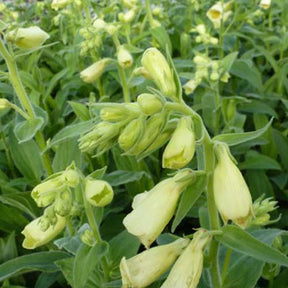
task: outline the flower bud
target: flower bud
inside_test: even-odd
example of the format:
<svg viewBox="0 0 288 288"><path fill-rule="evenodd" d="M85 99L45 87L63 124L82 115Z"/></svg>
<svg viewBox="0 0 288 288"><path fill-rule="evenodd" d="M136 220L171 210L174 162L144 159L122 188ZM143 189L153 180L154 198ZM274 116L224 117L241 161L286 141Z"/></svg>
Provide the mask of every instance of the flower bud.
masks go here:
<svg viewBox="0 0 288 288"><path fill-rule="evenodd" d="M131 8L137 5L138 0L121 0L121 1L125 7L130 8Z"/></svg>
<svg viewBox="0 0 288 288"><path fill-rule="evenodd" d="M14 30L9 32L6 37L7 41L9 41L13 43L19 47L25 49L31 49L36 48L40 46L50 37L47 33L36 26L32 26L28 28L18 28Z"/></svg>
<svg viewBox="0 0 288 288"><path fill-rule="evenodd" d="M77 171L73 169L68 169L63 172L62 176L65 180L66 184L70 187L76 188L75 187L79 184L80 178L79 180L79 175Z"/></svg>
<svg viewBox="0 0 288 288"><path fill-rule="evenodd" d="M102 108L100 112L100 117L103 121L116 122L122 121L128 119L126 118L132 116L130 117L138 116L139 112L137 109L129 108L131 107L126 107L126 105L120 104L115 104L115 103L110 106L109 106Z"/></svg>
<svg viewBox="0 0 288 288"><path fill-rule="evenodd" d="M205 230L201 229L194 233L193 239L188 246L177 260L170 272L168 277L162 285L161 288L184 288L182 287L197 288L202 273L203 267L203 261L204 257L203 254L203 250L206 245L210 239L210 237L207 233L205 236Z"/></svg>
<svg viewBox="0 0 288 288"><path fill-rule="evenodd" d="M51 3L51 8L57 11L58 10L64 8L70 4L71 2L71 0L53 0L52 5Z"/></svg>
<svg viewBox="0 0 288 288"><path fill-rule="evenodd" d="M192 129L192 122L191 117L182 117L179 121L177 127L164 151L162 159L162 164L163 168L167 168L174 169L182 168L188 164L192 159L194 155L196 143L195 142L195 135Z"/></svg>
<svg viewBox="0 0 288 288"><path fill-rule="evenodd" d="M158 87L163 93L166 97L175 98L176 96L176 86L174 80L173 73L167 62L165 58L159 50L155 48L148 48L144 53L141 62L144 67L149 73L152 78L155 82Z"/></svg>
<svg viewBox="0 0 288 288"><path fill-rule="evenodd" d="M184 181L178 181L179 177L189 176L189 171L179 171L173 178L169 178L159 183L150 191L139 194L135 196L132 205L133 210L124 218L123 223L128 232L138 237L141 243L147 248L152 244L172 218L176 208L178 200L182 191L184 190L191 180L191 179Z"/></svg>
<svg viewBox="0 0 288 288"><path fill-rule="evenodd" d="M1 98L0 101L0 110L7 108L11 107L10 106L10 102L6 99L5 98Z"/></svg>
<svg viewBox="0 0 288 288"><path fill-rule="evenodd" d="M104 30L106 27L106 22L103 20L99 18L95 20L93 24L93 27L97 29L98 30Z"/></svg>
<svg viewBox="0 0 288 288"><path fill-rule="evenodd" d="M34 220L27 225L26 225L24 229L21 233L25 236L22 246L27 249L34 249L47 243L57 236L64 228L66 224L66 219L62 217L58 216L57 217L57 222L54 226L50 226L44 233L40 228L41 222L41 217Z"/></svg>
<svg viewBox="0 0 288 288"><path fill-rule="evenodd" d="M159 112L163 109L163 101L161 101L160 97L158 97L155 95L147 93L142 93L144 94L140 94L137 98L137 102L139 105L141 112L149 116Z"/></svg>
<svg viewBox="0 0 288 288"><path fill-rule="evenodd" d="M133 58L130 52L122 45L118 48L117 54L117 58L119 65L123 68L127 68L132 66L133 62Z"/></svg>
<svg viewBox="0 0 288 288"><path fill-rule="evenodd" d="M66 186L61 176L59 176L45 181L35 187L34 188L31 193L31 196L37 204L37 206L42 207L48 206L50 204L54 201L57 193L65 190Z"/></svg>
<svg viewBox="0 0 288 288"><path fill-rule="evenodd" d="M90 66L84 70L80 72L80 77L84 82L88 83L92 83L96 81L103 73L106 66L109 61L109 59L107 58L103 58Z"/></svg>
<svg viewBox="0 0 288 288"><path fill-rule="evenodd" d="M62 217L67 216L69 215L72 207L72 196L70 191L69 190L65 190L65 191L58 193L58 194L55 201L54 208L55 213Z"/></svg>
<svg viewBox="0 0 288 288"><path fill-rule="evenodd" d="M119 13L118 16L120 22L125 23L129 23L133 21L135 17L135 10L133 9L129 10L128 12L124 13Z"/></svg>
<svg viewBox="0 0 288 288"><path fill-rule="evenodd" d="M261 0L259 4L260 7L266 10L270 8L271 4L271 0Z"/></svg>
<svg viewBox="0 0 288 288"><path fill-rule="evenodd" d="M155 281L168 270L190 241L186 239L179 239L170 244L154 247L139 254L127 260L124 256L120 263L120 270L122 278L122 287L146 287Z"/></svg>
<svg viewBox="0 0 288 288"><path fill-rule="evenodd" d="M142 117L139 117L139 118L132 120L124 129L121 133L118 139L118 141L120 148L127 152L136 144L141 137L143 133L144 129L144 121Z"/></svg>
<svg viewBox="0 0 288 288"><path fill-rule="evenodd" d="M222 218L225 223L229 220L231 220L238 225L245 227L250 218L252 214L252 201L250 193L246 183L241 173L237 167L231 159L228 148L226 144L220 143L215 146L215 151L218 162L217 163L214 171L213 182L214 196L216 205L220 214Z"/></svg>
<svg viewBox="0 0 288 288"><path fill-rule="evenodd" d="M133 155L137 155L141 153L147 149L154 141L156 138L161 132L167 120L166 114L160 113L159 113L152 115L146 122L146 126L141 138L133 148L133 149L129 151L129 154Z"/></svg>
<svg viewBox="0 0 288 288"><path fill-rule="evenodd" d="M85 244L91 247L93 247L96 243L96 241L93 234L92 230L88 229L87 228L81 236L81 241Z"/></svg>
<svg viewBox="0 0 288 288"><path fill-rule="evenodd" d="M42 216L40 220L41 223L43 219L45 223L47 221L48 221L50 226L51 225L54 226L57 222L58 221L56 213L55 214L54 204L53 204L49 206L44 210L43 218ZM43 232L47 230L42 230Z"/></svg>
<svg viewBox="0 0 288 288"><path fill-rule="evenodd" d="M149 73L145 68L141 66L142 67L139 67L135 69L134 68L133 75L138 76L140 75L147 79L151 79L151 77Z"/></svg>
<svg viewBox="0 0 288 288"><path fill-rule="evenodd" d="M117 33L118 28L115 24L111 23L107 23L106 27L105 28L106 32L110 35L112 36L115 35L116 31Z"/></svg>
<svg viewBox="0 0 288 288"><path fill-rule="evenodd" d="M96 180L86 179L85 182L85 193L87 201L92 205L96 207L103 207L111 203L114 193L113 195L113 190L109 183L105 181L101 180Z"/></svg>
<svg viewBox="0 0 288 288"><path fill-rule="evenodd" d="M79 147L82 152L90 152L92 151L100 145L104 145L105 146L111 139L115 138L119 134L119 130L120 126L115 123L105 122L101 122L96 125L96 126L92 131L83 136L79 139Z"/></svg>

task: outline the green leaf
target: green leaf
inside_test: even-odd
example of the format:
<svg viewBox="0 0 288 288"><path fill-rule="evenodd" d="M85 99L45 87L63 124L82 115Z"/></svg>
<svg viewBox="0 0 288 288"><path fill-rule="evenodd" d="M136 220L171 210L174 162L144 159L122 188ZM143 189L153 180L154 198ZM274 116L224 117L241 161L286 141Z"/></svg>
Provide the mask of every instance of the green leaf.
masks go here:
<svg viewBox="0 0 288 288"><path fill-rule="evenodd" d="M17 248L15 238L15 233L13 230L13 232L8 235L8 236L4 238L0 238L0 251L2 251L0 255L0 263L2 263L14 258L17 257Z"/></svg>
<svg viewBox="0 0 288 288"><path fill-rule="evenodd" d="M239 227L232 225L226 225L221 229L223 234L215 237L219 242L233 250L252 257L259 260L264 262L273 263L287 267L288 267L288 258L283 254L279 251L258 240L250 234Z"/></svg>
<svg viewBox="0 0 288 288"><path fill-rule="evenodd" d="M239 59L234 62L230 70L230 73L239 77L249 82L251 85L259 90L262 90L262 84L261 75L260 73L251 60L243 59Z"/></svg>
<svg viewBox="0 0 288 288"><path fill-rule="evenodd" d="M95 125L95 120L93 119L91 120L74 124L67 126L57 133L53 138L49 144L49 148L66 140L69 139L76 137L87 132L92 129Z"/></svg>
<svg viewBox="0 0 288 288"><path fill-rule="evenodd" d="M33 180L40 183L40 179L43 174L44 170L41 157L41 154L38 147L34 141L30 140L23 143L19 143L12 130L10 128L8 142L10 150L14 163L19 171L28 179Z"/></svg>
<svg viewBox="0 0 288 288"><path fill-rule="evenodd" d="M7 205L14 207L29 215L33 218L37 217L36 213L37 213L39 209L33 200L30 195L30 192L15 192L17 193L12 193L0 195L0 202Z"/></svg>
<svg viewBox="0 0 288 288"><path fill-rule="evenodd" d="M109 245L110 243L110 248L109 250L110 254L110 258L114 265L114 266L118 266L120 261L122 257L126 257L127 259L132 257L135 256L140 246L140 242L139 242L138 238L124 230L124 231L119 234L110 240Z"/></svg>
<svg viewBox="0 0 288 288"><path fill-rule="evenodd" d="M267 104L267 103L256 100L252 100L248 103L241 103L241 105L239 105L239 111L254 113L266 114L272 116L276 118L278 118L277 114L273 108Z"/></svg>
<svg viewBox="0 0 288 288"><path fill-rule="evenodd" d="M200 174L195 177L197 177L195 181L185 189L185 190L182 194L175 217L173 221L171 230L173 234L175 230L180 223L190 210L201 195L206 186L207 182L206 174Z"/></svg>
<svg viewBox="0 0 288 288"><path fill-rule="evenodd" d="M73 271L74 257L69 257L71 258L67 258L55 261L56 266L59 267L65 278L70 286L73 287Z"/></svg>
<svg viewBox="0 0 288 288"><path fill-rule="evenodd" d="M255 131L242 133L236 133L222 134L218 135L213 138L213 141L219 141L227 143L229 146L233 146L253 140L261 136L267 131L271 124L273 120L274 119L271 119L268 124L263 127L262 128Z"/></svg>
<svg viewBox="0 0 288 288"><path fill-rule="evenodd" d="M148 173L144 171L127 171L119 170L108 174L104 175L103 179L108 182L109 182L110 185L115 186L116 186L132 182L137 181L138 181L145 175L149 177L150 177Z"/></svg>
<svg viewBox="0 0 288 288"><path fill-rule="evenodd" d="M58 270L58 267L53 263L56 261L65 258L69 257L69 254L60 251L54 252L45 252L33 253L28 255L22 256L9 260L3 264L0 265L0 282L17 274L21 274L36 270L41 271L50 272L54 272Z"/></svg>
<svg viewBox="0 0 288 288"><path fill-rule="evenodd" d="M52 165L53 167L53 171L56 172L60 171L65 170L67 166L69 166L73 161L77 167L81 167L81 153L78 146L77 138L71 138L66 140L65 140L58 145L57 146L55 154Z"/></svg>
<svg viewBox="0 0 288 288"><path fill-rule="evenodd" d="M1 210L0 217L0 231L4 231L5 232L10 233L14 231L20 232L27 223L28 225L28 220L24 217L22 212L21 212L17 209L13 207L4 205L5 204L0 203L0 212Z"/></svg>
<svg viewBox="0 0 288 288"><path fill-rule="evenodd" d="M73 284L74 282L73 288L81 288L85 287L85 285L89 277L89 275L95 268L95 267L98 263L108 251L108 244L104 242L100 243L98 243L94 246L92 247L85 245L84 245L78 249L75 259L73 269Z"/></svg>
<svg viewBox="0 0 288 288"><path fill-rule="evenodd" d="M152 27L151 31L153 38L155 38L157 42L158 42L160 46L163 51L166 51L166 47L168 46L169 53L171 56L172 50L172 45L169 36L167 32L163 26L158 26L153 28Z"/></svg>
<svg viewBox="0 0 288 288"><path fill-rule="evenodd" d="M238 259L236 263L231 267L229 272L224 279L223 283L221 287L224 288L237 288L241 287L250 288L254 288L258 280L261 276L263 267L265 263L246 256L243 256Z"/></svg>
<svg viewBox="0 0 288 288"><path fill-rule="evenodd" d="M32 139L35 135L41 128L42 127L44 122L43 118L39 117L37 117L33 119L26 120L17 124L14 129L14 132L16 137L19 142L19 143L23 143Z"/></svg>
<svg viewBox="0 0 288 288"><path fill-rule="evenodd" d="M263 155L262 155L255 151L250 151L249 153L248 151L246 158L244 162L242 162L238 165L239 169L250 169L269 170L281 170L281 167L277 161L270 157Z"/></svg>
<svg viewBox="0 0 288 288"><path fill-rule="evenodd" d="M77 102L69 101L68 103L70 104L74 112L78 118L82 121L88 121L90 118L89 110L86 105Z"/></svg>
<svg viewBox="0 0 288 288"><path fill-rule="evenodd" d="M224 70L225 72L229 72L232 66L237 58L238 54L238 52L233 52L224 57L221 61L221 66Z"/></svg>

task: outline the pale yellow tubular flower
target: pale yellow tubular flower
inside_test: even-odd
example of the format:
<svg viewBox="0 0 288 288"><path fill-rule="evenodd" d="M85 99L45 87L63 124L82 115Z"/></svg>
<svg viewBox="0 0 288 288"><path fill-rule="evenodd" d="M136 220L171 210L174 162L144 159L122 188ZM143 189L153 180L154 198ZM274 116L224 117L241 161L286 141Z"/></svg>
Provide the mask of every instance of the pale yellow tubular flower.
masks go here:
<svg viewBox="0 0 288 288"><path fill-rule="evenodd" d="M194 155L196 146L194 130L193 132L192 127L192 122L191 117L182 117L179 121L177 126L169 142L164 151L162 158L162 167L165 168L175 169L182 168L188 164L192 159Z"/></svg>
<svg viewBox="0 0 288 288"><path fill-rule="evenodd" d="M133 62L133 58L130 52L122 45L118 47L117 54L117 58L119 65L123 68L128 68L132 66Z"/></svg>
<svg viewBox="0 0 288 288"><path fill-rule="evenodd" d="M219 28L221 24L221 21L225 22L229 18L232 13L231 8L232 10L232 5L233 1L225 2L223 6L221 1L219 1L210 8L206 14L209 19L213 24L215 28Z"/></svg>
<svg viewBox="0 0 288 288"><path fill-rule="evenodd" d="M210 238L209 234L204 235L205 230L201 229L195 233L193 239L178 259L171 270L168 277L164 283L162 284L161 288L196 288L199 282L202 273L203 267L203 260L204 258L203 254L203 250L205 246L208 242Z"/></svg>
<svg viewBox="0 0 288 288"><path fill-rule="evenodd" d="M109 59L107 58L103 58L90 66L84 70L80 72L80 77L84 82L88 83L92 83L96 81L103 73L106 66L109 61Z"/></svg>
<svg viewBox="0 0 288 288"><path fill-rule="evenodd" d="M110 204L113 199L114 195L113 190L109 183L105 181L101 180L87 179L85 179L85 193L87 201L92 205L96 207L103 207L109 204Z"/></svg>
<svg viewBox="0 0 288 288"><path fill-rule="evenodd" d="M179 239L170 244L154 247L139 254L129 259L123 257L120 263L120 270L122 278L122 287L132 287L137 288L146 287L155 281L168 270L190 241L186 239Z"/></svg>
<svg viewBox="0 0 288 288"><path fill-rule="evenodd" d="M231 220L238 225L244 227L250 219L252 215L252 200L250 192L244 179L241 173L237 167L232 160L228 148L225 144L216 144L215 150L217 158L217 162L216 167L214 171L213 182L214 196L216 205L220 214L222 218L225 223L229 220Z"/></svg>
<svg viewBox="0 0 288 288"><path fill-rule="evenodd" d="M34 249L45 244L49 242L53 239L59 234L60 234L65 227L66 223L66 218L59 216L57 216L57 222L55 225L51 225L44 233L41 229L41 217L34 220L27 225L26 225L24 229L21 233L25 236L22 246L27 249Z"/></svg>
<svg viewBox="0 0 288 288"><path fill-rule="evenodd" d="M261 0L259 4L260 7L266 10L270 8L271 4L271 0Z"/></svg>
<svg viewBox="0 0 288 288"><path fill-rule="evenodd" d="M52 5L51 3L51 8L57 11L58 10L64 8L70 4L71 2L71 0L53 0Z"/></svg>
<svg viewBox="0 0 288 288"><path fill-rule="evenodd" d="M132 205L133 209L124 219L123 223L128 232L138 237L141 243L147 248L151 245L161 233L172 217L175 211L180 194L186 186L188 182L176 182L177 177L180 175L189 175L189 171L179 171L173 178L169 178L159 183L150 191L139 194L135 197Z"/></svg>
<svg viewBox="0 0 288 288"><path fill-rule="evenodd" d="M9 32L6 36L7 41L9 41L13 43L17 46L24 49L31 49L39 47L50 37L47 33L38 27L36 26L32 26L28 28L18 28L14 30Z"/></svg>

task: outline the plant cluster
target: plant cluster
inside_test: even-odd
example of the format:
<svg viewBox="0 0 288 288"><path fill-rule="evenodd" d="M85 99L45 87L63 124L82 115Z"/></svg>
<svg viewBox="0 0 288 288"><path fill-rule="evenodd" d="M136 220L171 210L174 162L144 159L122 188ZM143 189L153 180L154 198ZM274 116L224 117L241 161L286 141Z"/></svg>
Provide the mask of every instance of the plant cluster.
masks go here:
<svg viewBox="0 0 288 288"><path fill-rule="evenodd" d="M220 288L288 287L287 199L288 165L287 115L288 99L287 61L288 41L287 20L288 4L280 0L180 1L154 0L50 0L29 2L19 0L0 3L0 168L0 279L1 287L66 287L181 288L185 287Z"/></svg>

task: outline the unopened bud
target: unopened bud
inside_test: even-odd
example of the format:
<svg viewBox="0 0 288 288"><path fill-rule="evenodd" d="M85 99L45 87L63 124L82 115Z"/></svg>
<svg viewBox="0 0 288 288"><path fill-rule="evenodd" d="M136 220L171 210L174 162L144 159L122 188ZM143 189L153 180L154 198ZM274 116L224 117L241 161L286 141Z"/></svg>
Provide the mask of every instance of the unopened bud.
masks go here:
<svg viewBox="0 0 288 288"><path fill-rule="evenodd" d="M88 83L92 83L94 82L102 75L107 64L110 60L111 59L105 58L98 61L87 68L80 73L80 77L84 82Z"/></svg>
<svg viewBox="0 0 288 288"><path fill-rule="evenodd" d="M58 193L57 197L55 201L54 208L55 213L63 217L66 216L68 216L71 210L72 206L72 196L70 191L68 190Z"/></svg>
<svg viewBox="0 0 288 288"><path fill-rule="evenodd" d="M188 95L194 92L195 90L198 86L200 81L196 81L195 79L192 79L190 80L183 85L183 88L186 95Z"/></svg>
<svg viewBox="0 0 288 288"><path fill-rule="evenodd" d="M129 23L133 21L135 17L135 10L133 9L129 10L128 12L124 13L120 13L119 12L118 17L120 21L120 22L125 23Z"/></svg>
<svg viewBox="0 0 288 288"><path fill-rule="evenodd" d="M144 121L141 116L140 118L132 120L124 129L121 133L118 139L118 141L120 148L127 152L135 145L137 145L137 143L141 137L143 133L144 129Z"/></svg>
<svg viewBox="0 0 288 288"><path fill-rule="evenodd" d="M79 175L77 171L73 169L68 169L63 172L62 177L64 177L66 183L69 187L73 187L73 188L77 186L79 183Z"/></svg>
<svg viewBox="0 0 288 288"><path fill-rule="evenodd" d="M134 68L133 75L137 76L140 75L147 79L151 79L151 77L148 71L143 67L139 67L135 69Z"/></svg>
<svg viewBox="0 0 288 288"><path fill-rule="evenodd" d="M140 94L137 98L137 102L139 105L141 112L149 116L159 112L163 109L163 101L157 96L152 94L146 93L142 93L144 94Z"/></svg>
<svg viewBox="0 0 288 288"><path fill-rule="evenodd" d="M1 98L0 101L0 110L7 108L11 107L10 106L10 102L6 99L5 98Z"/></svg>
<svg viewBox="0 0 288 288"><path fill-rule="evenodd" d="M95 20L93 24L93 27L97 29L98 30L104 30L106 27L106 22L103 20L99 18Z"/></svg>
<svg viewBox="0 0 288 288"><path fill-rule="evenodd" d="M109 183L105 181L101 180L94 180L86 179L85 182L85 192L86 198L91 205L98 207L103 207L111 203L112 200L114 195L113 190Z"/></svg>
<svg viewBox="0 0 288 288"><path fill-rule="evenodd" d="M91 247L93 247L94 246L96 242L92 231L90 229L86 229L84 233L81 236L81 241L85 244Z"/></svg>
<svg viewBox="0 0 288 288"><path fill-rule="evenodd" d="M167 62L165 58L159 50L155 48L148 48L144 53L141 62L144 67L149 73L156 84L166 97L175 98L176 96L176 86L174 80L173 73Z"/></svg>
<svg viewBox="0 0 288 288"><path fill-rule="evenodd" d="M6 36L7 41L9 41L13 43L19 47L25 49L31 49L36 48L42 45L50 36L44 31L38 27L36 26L31 26L33 27L25 28L18 28L14 30L9 32Z"/></svg>

